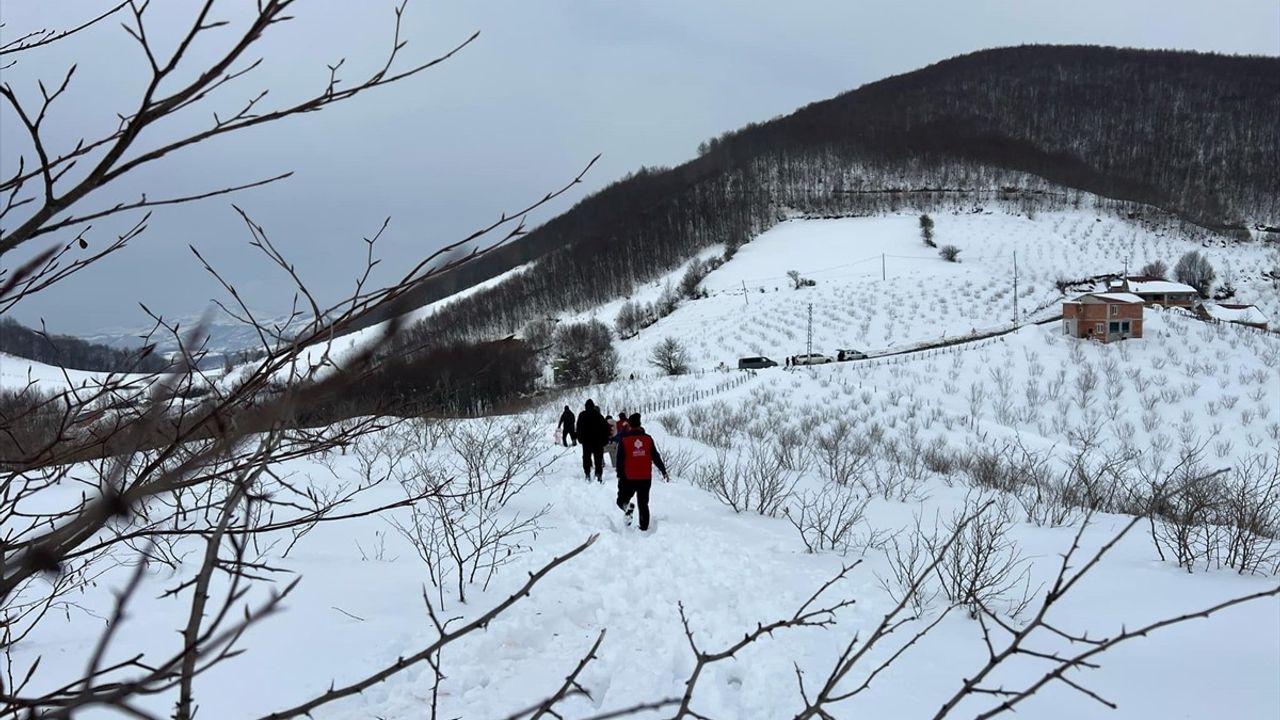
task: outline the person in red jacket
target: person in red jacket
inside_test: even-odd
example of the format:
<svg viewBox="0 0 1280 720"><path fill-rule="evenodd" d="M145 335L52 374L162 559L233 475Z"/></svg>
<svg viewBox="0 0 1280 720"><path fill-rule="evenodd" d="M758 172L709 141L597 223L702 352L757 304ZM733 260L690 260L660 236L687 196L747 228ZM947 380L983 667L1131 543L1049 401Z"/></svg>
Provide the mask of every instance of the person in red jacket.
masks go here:
<svg viewBox="0 0 1280 720"><path fill-rule="evenodd" d="M668 473L652 437L647 434L641 424L641 416L634 412L628 419L629 429L618 436L618 453L616 463L618 478L618 491L617 506L627 514L628 524L637 504L631 502L633 495L639 506L639 530L647 531L650 519L648 502L652 481L652 468L656 466L665 481L670 482Z"/></svg>

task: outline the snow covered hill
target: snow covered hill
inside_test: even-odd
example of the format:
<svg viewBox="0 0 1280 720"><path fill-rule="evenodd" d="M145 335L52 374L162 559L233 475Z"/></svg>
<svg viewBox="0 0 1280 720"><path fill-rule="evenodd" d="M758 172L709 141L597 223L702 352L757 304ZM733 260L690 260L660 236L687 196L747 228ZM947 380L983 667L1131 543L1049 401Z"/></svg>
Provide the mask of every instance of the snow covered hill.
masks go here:
<svg viewBox="0 0 1280 720"><path fill-rule="evenodd" d="M1230 278L1238 290L1238 302L1257 304L1270 318L1280 317L1280 294L1261 274L1278 250L1261 243L1222 246L1174 225L1134 222L1106 213L1074 211L1037 213L1034 218L994 212L934 215L936 243L960 248L959 263L947 263L921 241L917 214L823 220L797 219L782 223L744 246L734 258L703 281L712 297L687 303L633 340L620 343L624 374L653 371L646 363L651 347L668 335L685 341L696 367L711 368L722 362L734 367L737 357L763 355L777 360L806 351L808 305L813 304L813 351L834 356L836 348L883 351L1015 325L1014 275L1017 253L1017 321L1057 316L1064 298L1055 283L1110 273L1134 272L1145 263L1161 259L1171 267L1184 252L1200 249L1217 268L1219 279ZM678 272L637 293L636 299L652 302L666 282L677 282ZM610 325L622 301L601 307L594 315ZM795 290L786 272L793 270L817 285Z"/></svg>
<svg viewBox="0 0 1280 720"><path fill-rule="evenodd" d="M555 706L560 718L588 718L684 695L698 650L722 651L762 624L789 618L831 579L814 606L838 605L826 627L781 628L701 671L691 707L705 718L792 718L828 679L847 648L862 648L905 593L899 577L926 538L937 544L955 519L982 507L1011 570L988 600L1002 621L1015 625L1033 618L1074 543L1073 572L1115 537L1159 479L1173 478L1189 452L1206 474L1227 468L1225 488L1280 499L1280 336L1227 324L1207 324L1180 311L1148 309L1144 338L1104 346L1066 338L1058 324L1030 324L998 337L892 355L885 353L1013 325L1012 254L1018 252L1018 322L1056 315L1062 298L1055 281L1114 272L1200 248L1247 301L1280 318L1280 302L1258 274L1269 249L1256 245L1219 247L1182 228L1079 211L1025 215L935 214L937 243L959 246L961 263L946 263L920 241L916 215L789 221L755 239L704 280L707 298L692 300L619 346L624 380L556 394L520 416L452 422L405 421L345 448L271 469L285 481L326 496L369 485L344 512L393 503L437 481L466 482L480 447L509 472L514 492L492 508L448 506L463 523L520 528L491 549L494 566L455 582L455 568L432 553L433 508L392 510L262 539L259 562L302 576L285 609L249 631L243 653L199 676L196 695L205 718L261 717L409 658L436 638L423 596L447 618L474 619L518 590L534 570L598 533L599 538L489 625L444 650L441 683L426 662L315 712L315 718L430 717L507 718L551 694L605 633L577 682L584 693ZM1017 708L1021 716L1039 718L1274 718L1280 709L1280 603L1272 596L1126 643L1066 672ZM1093 640L1277 587L1275 545L1259 543L1269 560L1242 574L1217 550L1182 564L1168 552L1168 532L1189 528L1194 545L1226 540L1164 519L1134 527L1051 610L1052 627L1032 634L1032 653L1016 654L989 679L990 688L1018 688L1042 676L1052 655L1089 651ZM888 634L834 686L837 695L865 688L826 709L834 717L932 717L988 660L987 638L998 651L1010 638L951 599L943 573L932 573ZM641 411L673 474L672 484L655 483L651 533L625 527L611 483L584 481L579 451L557 445L553 427L563 404L578 410L589 396L608 411ZM111 568L56 620L14 648L15 673L44 657L28 693L59 686L82 671L129 567ZM186 580L202 545L192 540L181 563L152 566L105 663L179 650L187 604L163 591ZM804 369L716 370L746 355L782 356L805 352L808 305L813 305L815 353L851 346L881 357ZM698 373L659 378L646 358L665 336L689 346ZM972 717L1006 699L995 692L966 697L952 717ZM82 486L71 482L50 488L45 503L73 505ZM174 698L164 693L144 699L143 710L164 716ZM373 337L376 329L341 340L335 356ZM589 313L611 324L622 299ZM1253 529L1280 534L1273 509ZM1114 712L1068 683L1080 684L1118 707ZM662 292L663 280L632 297L647 302ZM789 269L817 284L792 290ZM818 530L815 514L849 521ZM672 705L634 717L671 717ZM259 586L245 602L267 597Z"/></svg>

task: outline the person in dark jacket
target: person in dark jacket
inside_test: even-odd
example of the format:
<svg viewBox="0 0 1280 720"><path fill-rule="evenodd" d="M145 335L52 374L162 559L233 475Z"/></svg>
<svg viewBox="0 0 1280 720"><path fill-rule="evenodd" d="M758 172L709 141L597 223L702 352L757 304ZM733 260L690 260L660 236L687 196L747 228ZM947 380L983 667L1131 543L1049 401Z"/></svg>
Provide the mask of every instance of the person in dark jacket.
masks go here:
<svg viewBox="0 0 1280 720"><path fill-rule="evenodd" d="M602 482L604 448L609 440L609 430L606 420L592 401L588 399L582 412L577 417L576 429L577 439L582 447L584 474L590 482L594 463L594 475L597 482Z"/></svg>
<svg viewBox="0 0 1280 720"><path fill-rule="evenodd" d="M575 417L570 407L566 405L556 428L561 432L562 446L569 447L569 440L573 440L573 445L577 446L577 437L575 429Z"/></svg>
<svg viewBox="0 0 1280 720"><path fill-rule="evenodd" d="M639 530L647 531L650 519L648 502L652 481L652 468L656 466L665 481L671 482L666 468L652 437L644 431L639 413L633 413L628 420L629 429L619 436L616 464L618 479L618 495L616 505L630 517L637 506L631 502L633 495L639 507Z"/></svg>

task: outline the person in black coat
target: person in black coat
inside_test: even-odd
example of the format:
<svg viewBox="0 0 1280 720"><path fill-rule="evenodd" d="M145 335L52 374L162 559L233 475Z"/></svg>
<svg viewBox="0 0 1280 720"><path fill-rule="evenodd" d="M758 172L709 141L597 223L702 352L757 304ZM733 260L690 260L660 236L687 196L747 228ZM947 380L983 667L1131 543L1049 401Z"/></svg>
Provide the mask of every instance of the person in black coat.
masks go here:
<svg viewBox="0 0 1280 720"><path fill-rule="evenodd" d="M594 476L597 481L602 483L604 446L608 443L610 434L607 422L592 400L588 399L582 412L577 417L576 429L577 439L582 447L584 474L589 482L594 471Z"/></svg>
<svg viewBox="0 0 1280 720"><path fill-rule="evenodd" d="M567 448L569 445L569 440L573 440L573 445L577 446L577 436L575 430L575 417L569 406L566 405L558 423L557 428L561 433L562 444Z"/></svg>

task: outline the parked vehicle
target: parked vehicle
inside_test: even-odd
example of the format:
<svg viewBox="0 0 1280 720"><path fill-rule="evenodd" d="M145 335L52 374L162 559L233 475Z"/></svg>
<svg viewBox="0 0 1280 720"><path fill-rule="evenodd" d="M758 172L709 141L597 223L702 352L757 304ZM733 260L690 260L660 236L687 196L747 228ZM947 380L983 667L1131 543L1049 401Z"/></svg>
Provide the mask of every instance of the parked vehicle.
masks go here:
<svg viewBox="0 0 1280 720"><path fill-rule="evenodd" d="M830 357L816 353L804 354L793 356L792 365L817 365L830 363L834 361Z"/></svg>
<svg viewBox="0 0 1280 720"><path fill-rule="evenodd" d="M863 352L851 349L839 349L837 352L837 361L842 362L846 361L867 359L867 355Z"/></svg>
<svg viewBox="0 0 1280 720"><path fill-rule="evenodd" d="M777 367L777 363L769 358L760 356L750 357L740 358L738 362L738 369L762 369L772 367Z"/></svg>

